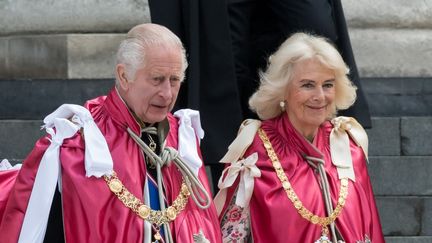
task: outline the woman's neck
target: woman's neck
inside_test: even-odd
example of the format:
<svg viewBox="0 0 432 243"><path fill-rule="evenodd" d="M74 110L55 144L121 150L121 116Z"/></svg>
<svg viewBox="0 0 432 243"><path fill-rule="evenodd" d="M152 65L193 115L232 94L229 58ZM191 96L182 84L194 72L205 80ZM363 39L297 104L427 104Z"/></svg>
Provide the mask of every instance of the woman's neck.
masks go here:
<svg viewBox="0 0 432 243"><path fill-rule="evenodd" d="M313 143L313 141L318 131L318 128L320 127L314 126L308 126L302 123L298 122L298 120L290 118L290 117L291 116L287 115L289 120L294 128L298 132L305 138L310 142Z"/></svg>

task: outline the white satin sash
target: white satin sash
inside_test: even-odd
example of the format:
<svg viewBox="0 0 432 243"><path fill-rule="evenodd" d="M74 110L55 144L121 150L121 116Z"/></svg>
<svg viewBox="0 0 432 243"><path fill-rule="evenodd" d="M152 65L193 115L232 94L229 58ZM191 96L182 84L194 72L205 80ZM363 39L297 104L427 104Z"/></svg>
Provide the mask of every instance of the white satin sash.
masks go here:
<svg viewBox="0 0 432 243"><path fill-rule="evenodd" d="M94 176L98 177L111 174L113 170L113 162L105 139L97 126L94 122L90 112L82 106L74 105L64 104L44 119L44 127L51 136L51 143L45 152L43 156L38 169L21 230L18 243L28 243L33 242L38 243L42 243L44 239L50 210L57 182L60 182L61 171L59 156L61 146L64 140L72 137L81 128L83 128L86 141L85 144L85 168L87 177Z"/></svg>
<svg viewBox="0 0 432 243"><path fill-rule="evenodd" d="M197 178L199 170L203 164L201 159L198 154L197 147L197 137L200 144L200 140L204 137L204 131L201 126L200 120L200 116L198 111L189 109L182 109L175 112L173 115L179 119L178 140L178 151L180 156L190 168L194 174Z"/></svg>
<svg viewBox="0 0 432 243"><path fill-rule="evenodd" d="M237 191L235 204L244 208L248 207L254 188L254 177L261 177L261 173L255 164L258 159L257 153L252 154L246 158L241 159L247 149L252 143L256 133L261 124L261 121L249 119L243 122L240 127L239 132L235 140L228 146L228 151L220 161L222 163L232 163L229 167L225 168L219 180L218 186L220 190L214 199L214 202L219 216L220 215L224 206L227 194L227 190L236 180L239 175L240 177L239 186Z"/></svg>
<svg viewBox="0 0 432 243"><path fill-rule="evenodd" d="M354 118L341 116L335 118L331 121L334 126L330 134L330 150L333 164L337 167L338 175L339 179L348 178L355 182L355 177L352 158L351 153L349 139L349 135L358 146L362 148L365 154L366 160L368 157L368 138L366 133L363 128Z"/></svg>

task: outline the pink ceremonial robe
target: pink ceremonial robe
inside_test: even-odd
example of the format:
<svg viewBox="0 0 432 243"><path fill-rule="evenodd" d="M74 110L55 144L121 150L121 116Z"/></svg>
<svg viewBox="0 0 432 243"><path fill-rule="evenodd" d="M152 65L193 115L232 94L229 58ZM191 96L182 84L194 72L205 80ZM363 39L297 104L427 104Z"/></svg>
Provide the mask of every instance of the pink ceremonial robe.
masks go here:
<svg viewBox="0 0 432 243"><path fill-rule="evenodd" d="M14 185L19 169L17 169L13 168L13 169L6 170L4 171L0 171L0 223L4 212L9 195Z"/></svg>
<svg viewBox="0 0 432 243"><path fill-rule="evenodd" d="M60 154L62 177L62 195L65 241L70 242L92 242L96 243L121 242L143 242L144 232L144 221L122 203L109 189L103 178L86 177L84 163L84 138L78 133L70 139L65 140L61 147ZM114 162L114 170L127 189L143 202L143 190L146 173L146 164L142 151L126 131L127 126L136 134L140 135L140 127L124 103L118 95L114 88L107 97L103 96L89 101L86 105L106 140ZM17 242L27 205L38 166L43 154L49 145L49 140L45 136L37 142L34 149L24 162L8 201L0 227L1 243ZM184 243L193 242L193 236L201 231L210 242L221 242L221 236L216 211L213 204L207 210L199 209L190 197L186 207L170 225L174 241ZM166 198L170 206L179 193L182 177L175 164L163 167L163 175ZM168 118L170 130L166 139L166 146L177 148L178 138L178 120L169 113ZM199 179L210 194L210 190L203 165L199 172Z"/></svg>
<svg viewBox="0 0 432 243"><path fill-rule="evenodd" d="M287 116L284 114L276 118L262 122L261 128L266 132L288 178L294 190L305 207L314 214L322 217L326 216L325 204L319 185L319 175L306 161L302 155L325 159L325 169L329 182L332 201L335 208L339 195L340 183L336 167L332 164L329 143L329 138L332 127L331 123L327 121L321 125L313 143L308 142L291 124ZM312 243L321 237L321 227L302 218L288 198L276 174L260 138L257 133L253 142L244 155L245 158L252 153L258 152L258 159L256 166L261 170L261 177L254 180L255 185L250 203L250 216L253 241L262 243L271 242ZM350 139L350 148L353 162L355 177L355 182L350 180L347 199L341 214L336 220L336 224L346 243L368 242L379 243L384 242L380 221L366 165L365 156L362 149ZM236 185L228 190L228 197L222 215L224 215L235 190Z"/></svg>

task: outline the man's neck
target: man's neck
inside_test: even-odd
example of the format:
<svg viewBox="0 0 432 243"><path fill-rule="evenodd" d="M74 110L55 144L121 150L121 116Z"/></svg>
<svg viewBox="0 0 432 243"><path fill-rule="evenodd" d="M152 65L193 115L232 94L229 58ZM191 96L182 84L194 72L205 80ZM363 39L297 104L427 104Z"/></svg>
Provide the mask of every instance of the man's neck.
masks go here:
<svg viewBox="0 0 432 243"><path fill-rule="evenodd" d="M153 123L147 123L143 121L129 108L130 111L134 118L140 126L141 128L142 129L146 127L152 126L155 124Z"/></svg>

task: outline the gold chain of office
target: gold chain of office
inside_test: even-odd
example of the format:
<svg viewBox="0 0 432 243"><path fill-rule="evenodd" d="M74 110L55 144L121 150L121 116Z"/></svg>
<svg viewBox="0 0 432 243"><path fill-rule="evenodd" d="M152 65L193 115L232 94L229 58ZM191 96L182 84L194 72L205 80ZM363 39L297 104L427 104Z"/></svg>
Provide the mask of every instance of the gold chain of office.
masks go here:
<svg viewBox="0 0 432 243"><path fill-rule="evenodd" d="M264 131L260 128L258 131L259 136L263 142L266 149L268 155L272 162L275 171L289 199L293 204L296 209L301 216L313 224L317 224L321 226L323 235L328 235L328 225L335 221L340 214L345 204L348 193L348 178L341 178L341 186L337 205L333 212L327 217L321 217L312 213L306 208L304 206L293 189L282 167L269 139Z"/></svg>
<svg viewBox="0 0 432 243"><path fill-rule="evenodd" d="M181 211L183 211L188 201L190 193L184 181L182 182L179 194L175 200L173 201L172 205L165 209L161 210L153 210L148 206L142 203L140 199L139 199L131 193L130 193L117 176L117 175L114 171L113 174L109 176L104 175L104 179L106 182L109 188L118 198L125 206L129 208L134 212L141 218L154 224L159 228L163 224L173 221ZM155 236L158 238L160 237L159 232L157 232Z"/></svg>

